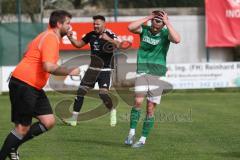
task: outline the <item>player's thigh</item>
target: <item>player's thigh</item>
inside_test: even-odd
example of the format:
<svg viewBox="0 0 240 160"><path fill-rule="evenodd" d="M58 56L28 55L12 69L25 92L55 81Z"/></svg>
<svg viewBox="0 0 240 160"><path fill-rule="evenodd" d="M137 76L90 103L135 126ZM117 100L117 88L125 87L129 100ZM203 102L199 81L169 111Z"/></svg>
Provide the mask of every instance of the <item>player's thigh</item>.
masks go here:
<svg viewBox="0 0 240 160"><path fill-rule="evenodd" d="M147 95L147 100L151 102L156 104L160 104L161 100L161 97L163 96L153 96Z"/></svg>
<svg viewBox="0 0 240 160"><path fill-rule="evenodd" d="M162 95L164 87L165 87L165 82L160 79L160 76L148 75L146 75L146 76L148 83L148 95L151 97L158 97Z"/></svg>
<svg viewBox="0 0 240 160"><path fill-rule="evenodd" d="M136 96L141 97L142 95L146 95L148 90L148 82L145 76L146 75L137 75L136 79L135 80L135 85L134 89L135 93Z"/></svg>
<svg viewBox="0 0 240 160"><path fill-rule="evenodd" d="M34 112L35 117L48 128L52 128L53 127L55 123L55 119L54 117L52 108L48 98L47 97L44 91L42 89L39 94Z"/></svg>
<svg viewBox="0 0 240 160"><path fill-rule="evenodd" d="M43 90L40 90L39 93L39 95L36 102L36 107L34 109L34 113L35 117L42 115L46 115L53 114L53 109L52 111L51 105L48 98Z"/></svg>
<svg viewBox="0 0 240 160"><path fill-rule="evenodd" d="M147 93L147 97L148 103L159 104L160 104L162 93L163 93L164 81L161 80L159 76L147 75L146 77L148 81L148 86L149 88ZM151 104L150 106L152 106ZM151 108L150 109L151 111Z"/></svg>
<svg viewBox="0 0 240 160"><path fill-rule="evenodd" d="M110 89L112 80L112 76L111 71L101 71L101 73L100 73L98 78L97 80L99 87L99 88L106 89Z"/></svg>
<svg viewBox="0 0 240 160"><path fill-rule="evenodd" d="M80 85L85 86L89 86L87 87L93 88L96 82L99 75L100 71L91 69L88 69L85 74L82 80L81 81Z"/></svg>
<svg viewBox="0 0 240 160"><path fill-rule="evenodd" d="M9 92L11 104L11 108L12 122L14 122L16 124L20 124L26 126L31 125L32 121L32 117L34 116L34 110L36 103L38 95L38 91L32 87L20 81L13 78L12 77L9 83Z"/></svg>

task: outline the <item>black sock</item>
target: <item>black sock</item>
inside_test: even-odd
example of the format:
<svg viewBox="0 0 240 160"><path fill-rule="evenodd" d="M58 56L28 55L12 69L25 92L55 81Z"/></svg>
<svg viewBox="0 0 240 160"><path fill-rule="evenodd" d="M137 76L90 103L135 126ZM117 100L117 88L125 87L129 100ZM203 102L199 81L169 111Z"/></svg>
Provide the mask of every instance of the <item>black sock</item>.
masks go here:
<svg viewBox="0 0 240 160"><path fill-rule="evenodd" d="M77 96L75 99L73 110L75 112L80 112L81 109L83 104L84 98L83 96Z"/></svg>
<svg viewBox="0 0 240 160"><path fill-rule="evenodd" d="M16 149L22 144L29 140L30 140L35 137L38 136L43 133L47 131L48 130L42 123L38 122L37 122L33 124L32 124L28 132L16 147Z"/></svg>
<svg viewBox="0 0 240 160"><path fill-rule="evenodd" d="M23 137L23 136L17 133L15 129L13 130L12 130L6 138L0 152L0 160L5 160L8 155L13 148L15 149L20 142L22 141Z"/></svg>

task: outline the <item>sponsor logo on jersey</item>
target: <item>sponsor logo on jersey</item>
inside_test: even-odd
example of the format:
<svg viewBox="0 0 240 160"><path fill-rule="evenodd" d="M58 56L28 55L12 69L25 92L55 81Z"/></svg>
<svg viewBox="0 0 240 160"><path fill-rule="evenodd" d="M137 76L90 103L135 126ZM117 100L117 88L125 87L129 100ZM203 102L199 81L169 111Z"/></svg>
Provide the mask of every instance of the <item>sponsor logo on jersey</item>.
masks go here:
<svg viewBox="0 0 240 160"><path fill-rule="evenodd" d="M144 36L142 40L144 42L148 43L152 45L156 45L159 44L160 40L161 39L153 39L147 36Z"/></svg>

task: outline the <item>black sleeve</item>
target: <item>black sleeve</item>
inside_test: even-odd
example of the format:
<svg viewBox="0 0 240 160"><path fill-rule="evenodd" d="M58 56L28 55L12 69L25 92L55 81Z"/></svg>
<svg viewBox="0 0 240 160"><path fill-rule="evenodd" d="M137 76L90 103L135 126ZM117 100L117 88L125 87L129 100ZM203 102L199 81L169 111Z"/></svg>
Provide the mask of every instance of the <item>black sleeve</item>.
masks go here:
<svg viewBox="0 0 240 160"><path fill-rule="evenodd" d="M89 33L86 34L82 39L86 44L90 42L91 36L92 35L90 31Z"/></svg>
<svg viewBox="0 0 240 160"><path fill-rule="evenodd" d="M108 31L106 32L110 38L114 39L112 40L117 40L118 38L118 37L115 33L110 30L106 30Z"/></svg>
<svg viewBox="0 0 240 160"><path fill-rule="evenodd" d="M118 39L118 36L114 33L113 32L112 37L115 41L116 40Z"/></svg>

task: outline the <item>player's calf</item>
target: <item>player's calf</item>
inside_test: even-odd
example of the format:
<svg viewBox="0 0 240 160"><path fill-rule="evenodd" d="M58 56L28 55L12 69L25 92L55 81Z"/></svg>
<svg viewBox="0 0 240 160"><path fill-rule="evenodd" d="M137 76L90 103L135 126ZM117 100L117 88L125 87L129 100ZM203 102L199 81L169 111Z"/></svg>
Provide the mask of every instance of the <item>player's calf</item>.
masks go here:
<svg viewBox="0 0 240 160"><path fill-rule="evenodd" d="M110 110L114 109L113 108L113 105L111 97L108 95L108 92L103 92L103 91L99 93L99 96L102 100L106 107Z"/></svg>
<svg viewBox="0 0 240 160"><path fill-rule="evenodd" d="M108 91L106 90L100 90L99 96L102 100L105 105L110 111L110 126L114 127L115 125L116 127L117 121L117 117L116 113L117 115L116 111L117 112L113 105L111 97L108 95Z"/></svg>

